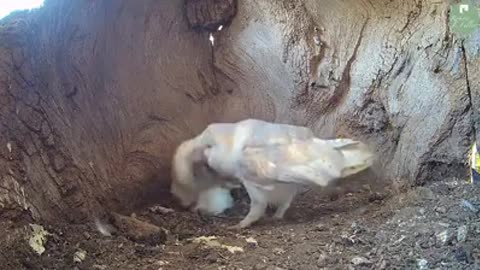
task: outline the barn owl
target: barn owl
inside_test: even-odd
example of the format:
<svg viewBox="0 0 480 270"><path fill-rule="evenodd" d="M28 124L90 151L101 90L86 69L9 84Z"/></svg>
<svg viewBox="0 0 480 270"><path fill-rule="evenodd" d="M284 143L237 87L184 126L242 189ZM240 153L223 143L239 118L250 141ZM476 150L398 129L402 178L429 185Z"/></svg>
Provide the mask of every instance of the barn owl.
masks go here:
<svg viewBox="0 0 480 270"><path fill-rule="evenodd" d="M209 125L204 131L194 138L184 141L177 147L173 156L171 176L172 180L171 187L171 192L180 202L183 207L190 207L196 204L192 209L198 209L203 210L208 213L218 213L218 207L207 209L201 207L212 204L207 201L198 201L201 200L208 200L206 194L218 194L218 196L226 196L224 190L215 188L219 186L229 190L240 187L240 182L237 178L230 176L221 176L207 165L203 150L215 145L222 145L228 148L243 146L247 141L252 145L262 144L266 140L271 143L286 143L290 142L292 138L304 139L313 137L312 131L307 128L290 125L269 123L261 120L252 119L248 119L235 123L214 123ZM253 134L249 137L233 137L241 129L262 131L262 133ZM231 199L225 198L227 203ZM229 203L224 207L228 207Z"/></svg>
<svg viewBox="0 0 480 270"><path fill-rule="evenodd" d="M296 129L292 126L284 126L283 132L276 133L272 130L280 131L282 126L270 125L247 125L237 125L234 135L233 146L218 144L204 149L204 155L208 165L222 176L234 177L240 180L245 187L251 200L250 210L246 217L233 228L245 228L262 218L268 205L277 207L274 218L281 219L297 194L305 186L317 186L324 187L328 186L336 180L359 172L366 169L372 165L375 156L364 143L348 139L321 140L312 136L294 136ZM303 127L298 127L298 134L306 135ZM280 133L280 137L275 136Z"/></svg>
<svg viewBox="0 0 480 270"><path fill-rule="evenodd" d="M183 205L187 205L198 202L200 195L215 186L238 185L238 181L244 185L251 200L250 210L247 216L234 228L245 228L257 221L264 215L267 205L277 206L274 218L282 219L297 193L306 185L328 186L334 180L356 173L370 166L374 155L362 143L348 139L322 140L315 138L313 132L305 127L283 124L279 124L253 119L248 119L232 124L219 123L209 125L206 130L196 137L181 144L177 149L173 162L173 174L172 193L181 200ZM195 164L205 164L214 171L214 177L195 177Z"/></svg>

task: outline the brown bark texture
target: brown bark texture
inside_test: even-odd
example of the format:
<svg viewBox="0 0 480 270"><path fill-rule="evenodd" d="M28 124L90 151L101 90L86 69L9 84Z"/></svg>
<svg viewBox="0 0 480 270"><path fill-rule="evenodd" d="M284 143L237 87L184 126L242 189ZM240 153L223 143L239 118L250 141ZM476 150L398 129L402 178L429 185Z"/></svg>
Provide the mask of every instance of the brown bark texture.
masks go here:
<svg viewBox="0 0 480 270"><path fill-rule="evenodd" d="M345 0L216 1L102 0L47 0L42 8L31 12L19 12L0 21L0 214L6 216L22 212L39 219L60 218L71 222L84 220L105 209L128 211L151 201L168 197L170 158L176 146L182 141L195 135L212 122L241 120L248 117L309 126L322 138L346 136L362 140L374 146L380 157L375 169L386 183L399 186L410 186L443 179L450 176L463 177L467 176L468 154L480 122L480 30L464 40L457 38L448 27L448 4L422 0ZM209 40L210 32L215 39L213 47ZM216 31L219 25L226 26L220 31Z"/></svg>

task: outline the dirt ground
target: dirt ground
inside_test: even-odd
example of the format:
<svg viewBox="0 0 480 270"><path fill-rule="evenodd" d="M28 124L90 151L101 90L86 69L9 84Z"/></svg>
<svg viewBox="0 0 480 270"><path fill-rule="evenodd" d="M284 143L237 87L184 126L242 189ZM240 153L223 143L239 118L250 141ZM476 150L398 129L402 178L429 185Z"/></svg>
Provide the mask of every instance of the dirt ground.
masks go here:
<svg viewBox="0 0 480 270"><path fill-rule="evenodd" d="M43 255L37 255L30 246L28 240L31 230L27 222L19 221L4 221L1 226L0 263L3 269L136 269L144 270L177 269L255 269L259 270L306 269L480 269L480 220L478 215L480 207L479 188L462 180L451 180L414 189L406 193L392 196L363 191L334 198L311 191L297 198L283 221L274 221L267 218L245 231L229 231L226 226L235 224L247 212L248 203L244 201L223 218L202 217L196 214L176 209L172 212L157 211L153 208L134 214L132 220L145 221L145 225L163 237L136 237L127 231L135 228L118 228L111 237L100 234L93 224L77 225L44 225L48 233Z"/></svg>

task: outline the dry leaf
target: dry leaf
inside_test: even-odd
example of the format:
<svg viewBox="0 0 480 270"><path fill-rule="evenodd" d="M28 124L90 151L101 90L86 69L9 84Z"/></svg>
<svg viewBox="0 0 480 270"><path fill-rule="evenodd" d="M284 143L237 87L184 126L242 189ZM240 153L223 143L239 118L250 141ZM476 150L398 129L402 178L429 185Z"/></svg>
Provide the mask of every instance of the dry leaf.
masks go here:
<svg viewBox="0 0 480 270"><path fill-rule="evenodd" d="M35 224L30 224L30 228L31 227L33 232L29 239L29 244L34 251L39 255L43 254L45 252L45 248L44 246L47 240L47 236L51 234L46 231L43 227L43 226Z"/></svg>

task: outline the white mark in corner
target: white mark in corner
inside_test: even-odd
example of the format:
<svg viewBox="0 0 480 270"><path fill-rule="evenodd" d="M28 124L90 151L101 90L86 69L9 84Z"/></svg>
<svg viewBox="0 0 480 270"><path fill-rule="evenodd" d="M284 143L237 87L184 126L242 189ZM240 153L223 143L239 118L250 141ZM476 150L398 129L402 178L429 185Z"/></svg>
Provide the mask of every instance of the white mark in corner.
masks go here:
<svg viewBox="0 0 480 270"><path fill-rule="evenodd" d="M6 146L9 152L11 153L12 151L12 146L10 142L8 142Z"/></svg>
<svg viewBox="0 0 480 270"><path fill-rule="evenodd" d="M467 4L462 4L460 5L459 6L459 13L462 14L465 12L468 12L469 10L469 5Z"/></svg>
<svg viewBox="0 0 480 270"><path fill-rule="evenodd" d="M214 44L214 38L212 34L213 33L210 33L209 38L210 41L213 47Z"/></svg>

